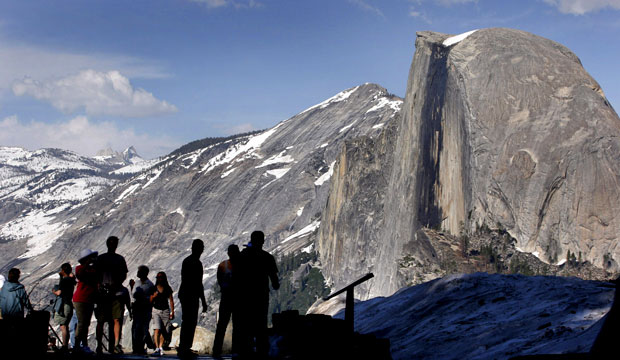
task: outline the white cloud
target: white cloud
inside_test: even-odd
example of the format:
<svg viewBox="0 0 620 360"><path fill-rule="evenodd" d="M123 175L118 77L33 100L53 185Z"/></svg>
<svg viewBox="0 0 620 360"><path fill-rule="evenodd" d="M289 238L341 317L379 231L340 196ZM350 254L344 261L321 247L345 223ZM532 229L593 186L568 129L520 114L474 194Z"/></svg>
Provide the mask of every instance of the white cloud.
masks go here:
<svg viewBox="0 0 620 360"><path fill-rule="evenodd" d="M372 5L371 5L364 0L348 0L349 2L358 6L364 10L367 11L372 12L383 18L385 18L385 16L382 11L378 8Z"/></svg>
<svg viewBox="0 0 620 360"><path fill-rule="evenodd" d="M582 15L589 12L595 12L609 7L613 9L620 10L620 0L544 0L544 2L558 8L560 12L567 14Z"/></svg>
<svg viewBox="0 0 620 360"><path fill-rule="evenodd" d="M41 148L60 148L74 151L82 155L93 156L99 150L109 147L118 150L122 150L132 145L136 147L141 156L148 158L153 158L168 153L181 144L167 136L156 137L145 134L138 134L132 129L119 129L113 122L91 122L87 117L79 116L65 122L53 124L33 121L28 123L22 122L15 116L10 116L0 121L0 146L16 146L34 150Z"/></svg>
<svg viewBox="0 0 620 360"><path fill-rule="evenodd" d="M176 107L168 102L156 99L152 94L140 88L134 88L126 77L117 71L99 72L92 70L84 70L77 74L62 78L48 81L39 81L27 78L14 83L12 87L13 93L18 96L29 95L39 100L48 102L65 113L72 113L83 108L88 115L109 115L125 117L142 117L158 115L177 111Z"/></svg>
<svg viewBox="0 0 620 360"><path fill-rule="evenodd" d="M48 49L38 46L14 45L0 34L0 85L0 92L9 89L14 82L28 77L46 81L52 78L68 76L87 69L92 69L96 71L107 71L111 69L116 69L130 78L164 78L169 76L159 63L134 57L104 54L87 54L73 53L60 50Z"/></svg>

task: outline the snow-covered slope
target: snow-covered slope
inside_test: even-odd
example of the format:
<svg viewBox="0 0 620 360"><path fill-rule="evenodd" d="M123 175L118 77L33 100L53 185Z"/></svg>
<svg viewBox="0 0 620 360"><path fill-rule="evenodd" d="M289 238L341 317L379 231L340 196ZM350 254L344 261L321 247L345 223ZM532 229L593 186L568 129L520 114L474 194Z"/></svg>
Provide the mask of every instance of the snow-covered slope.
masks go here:
<svg viewBox="0 0 620 360"><path fill-rule="evenodd" d="M104 159L84 157L70 151L58 149L43 149L32 151L14 147L0 147L0 241L6 242L15 240L25 242L25 252L10 254L22 259L36 256L46 251L56 241L75 219L69 216L74 211L85 203L96 194L110 187L126 176L137 173L154 164L153 161L143 161L132 146L123 153L126 160L119 162L111 162ZM114 172L122 167L126 169L119 173Z"/></svg>
<svg viewBox="0 0 620 360"><path fill-rule="evenodd" d="M226 255L226 249L232 242L241 245L248 242L251 230L262 229L266 235L266 248L270 251L286 254L310 251L329 192L334 163L346 142L359 137L377 137L387 125L397 118L402 100L378 85L365 84L347 90L264 131L226 139L184 152L174 152L151 167L100 192L88 200L86 205L62 211L62 217L70 224L68 228L58 228L51 248L19 263L26 284L47 278L65 261L75 262L82 248L104 250L106 237L113 233L121 239L118 251L125 256L131 273L141 264L166 271L173 287L178 288L180 265L193 239L200 238L206 243L202 261L205 268L204 281L205 289L211 289L217 265ZM32 254L33 245L21 241L0 242L0 268L10 267L14 258ZM33 298L48 296L49 291L39 293L33 292ZM204 321L213 321L213 316Z"/></svg>
<svg viewBox="0 0 620 360"><path fill-rule="evenodd" d="M600 320L610 309L614 294L612 284L564 277L509 275L491 275L484 273L467 274L452 275L415 286L402 289L392 296L376 298L355 304L355 329L362 333L373 333L380 337L390 339L393 359L506 359L517 355L588 352L601 326ZM342 311L336 317L343 317Z"/></svg>

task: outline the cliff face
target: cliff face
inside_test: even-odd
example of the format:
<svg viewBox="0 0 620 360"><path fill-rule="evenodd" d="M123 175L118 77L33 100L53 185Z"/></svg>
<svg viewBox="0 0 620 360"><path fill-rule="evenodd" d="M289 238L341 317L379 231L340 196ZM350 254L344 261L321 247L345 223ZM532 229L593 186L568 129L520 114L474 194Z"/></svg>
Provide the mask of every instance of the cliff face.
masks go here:
<svg viewBox="0 0 620 360"><path fill-rule="evenodd" d="M378 171L387 177L371 191L362 187L354 174L369 165L367 158L353 163L343 154L336 174L341 178L332 182L330 201L343 203L338 213L328 206L319 237L321 260L338 261L338 249L352 246L339 243L340 239L364 243L365 259L359 261L375 273L376 278L369 291L360 297L390 294L404 284L398 273L397 260L406 252L421 263L436 263L432 246L416 233L423 226L441 228L453 234L472 232L478 227L505 228L517 241L517 247L551 263L563 260L569 250L596 265L616 271L619 256L620 208L620 119L605 98L598 84L585 71L577 57L566 48L552 41L521 31L506 29L485 29L457 37L431 32L419 32L398 132L384 135L394 144L393 151L374 163L390 163ZM372 227L370 233L348 232L343 211L357 197L365 197L375 192L365 207L367 211L381 212L381 224ZM325 274L337 287L354 279L334 270Z"/></svg>
<svg viewBox="0 0 620 360"><path fill-rule="evenodd" d="M147 264L153 272L165 270L174 289L178 289L182 259L188 255L191 241L199 237L206 243L203 257L205 288L210 289L215 280L216 265L226 257L226 249L231 242L240 245L248 243L251 230L265 231L267 250L279 254L313 252L315 231L320 225L321 215L327 200L334 164L346 141L363 136L374 138L397 116L402 100L375 84L365 84L344 91L265 131L204 146L188 152L174 153L141 174L104 189L86 203L49 216L60 229L47 240L46 248L34 254L32 250L38 243L28 238L4 241L0 237L0 269L3 273L15 265L22 270L22 280L29 287L41 281L32 296L33 302L49 295L49 290L56 281L60 264L67 261L74 263L84 247L105 252L105 240L110 234L121 238L118 252L126 257L132 278L139 264Z"/></svg>

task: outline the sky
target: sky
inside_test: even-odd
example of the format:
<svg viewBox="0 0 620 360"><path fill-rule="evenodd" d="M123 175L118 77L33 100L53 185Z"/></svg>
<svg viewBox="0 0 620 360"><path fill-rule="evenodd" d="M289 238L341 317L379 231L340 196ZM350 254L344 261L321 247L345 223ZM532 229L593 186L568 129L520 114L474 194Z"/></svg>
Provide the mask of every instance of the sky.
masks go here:
<svg viewBox="0 0 620 360"><path fill-rule="evenodd" d="M580 58L585 68L600 84L612 106L620 107L620 0L197 0L92 0L32 0L24 1L0 0L0 146L17 146L32 150L49 147L64 148L89 157L108 146L119 151L133 145L142 157L151 158L164 155L189 141L268 128L341 91L367 82L379 84L395 95L404 96L417 31L430 30L456 35L474 29L501 27L520 29L554 40L568 47Z"/></svg>

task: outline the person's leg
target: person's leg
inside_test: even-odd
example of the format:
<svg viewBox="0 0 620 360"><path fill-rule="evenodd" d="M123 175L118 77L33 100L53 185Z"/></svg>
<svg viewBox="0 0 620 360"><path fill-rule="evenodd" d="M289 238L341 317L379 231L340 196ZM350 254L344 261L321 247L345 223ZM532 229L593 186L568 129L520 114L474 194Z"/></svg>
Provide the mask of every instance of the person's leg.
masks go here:
<svg viewBox="0 0 620 360"><path fill-rule="evenodd" d="M117 345L120 343L121 329L121 319L114 318L116 319L113 320L114 324L114 333L115 345Z"/></svg>
<svg viewBox="0 0 620 360"><path fill-rule="evenodd" d="M196 298L185 299L181 302L181 306L183 311L182 318L182 322L180 338L179 349L186 352L190 350L192 346L195 330L197 325L198 311L199 300L196 296Z"/></svg>
<svg viewBox="0 0 620 360"><path fill-rule="evenodd" d="M139 354L143 353L145 344L144 343L145 336L143 323L146 321L146 317L144 309L134 308L133 317L134 315L132 326L132 348L134 353Z"/></svg>
<svg viewBox="0 0 620 360"><path fill-rule="evenodd" d="M122 351L119 346L120 344L121 333L123 313L124 308L121 302L118 298L115 298L111 304L110 313L112 321L110 325L110 338L111 348L114 348L118 350L118 352Z"/></svg>
<svg viewBox="0 0 620 360"><path fill-rule="evenodd" d="M151 309L149 309L146 316L145 322L143 323L144 329L143 331L145 335L144 341L147 347L151 349L155 349L155 345L152 337L151 336L149 328L151 322L152 316L152 314Z"/></svg>
<svg viewBox="0 0 620 360"><path fill-rule="evenodd" d="M75 336L75 347L77 348L87 345L84 338L86 333L87 337L88 325L86 319L88 304L83 303L79 302L75 302L74 306L76 313L77 320Z"/></svg>
<svg viewBox="0 0 620 360"><path fill-rule="evenodd" d="M70 337L69 344L71 348L74 348L76 343L75 342L75 336L77 325L77 315L74 310L76 309L72 309L73 315L70 322L69 327Z"/></svg>
<svg viewBox="0 0 620 360"><path fill-rule="evenodd" d="M214 339L213 348L213 356L220 356L222 351L223 342L225 335L226 330L229 323L232 312L231 299L223 294L222 295L219 307L219 318L217 323L216 332Z"/></svg>
<svg viewBox="0 0 620 360"><path fill-rule="evenodd" d="M159 342L161 325L161 310L155 309L154 310L153 308L151 325L153 329L153 338L155 349L155 353L154 351L153 355L161 355Z"/></svg>
<svg viewBox="0 0 620 360"><path fill-rule="evenodd" d="M262 300L257 309L258 310L255 325L256 347L259 358L265 358L269 351L269 346L267 330L268 328L268 316L269 298L267 292L266 296L261 299Z"/></svg>
<svg viewBox="0 0 620 360"><path fill-rule="evenodd" d="M62 344L61 347L64 349L68 348L68 341L69 337L68 326L66 325L60 325L61 336L61 340Z"/></svg>

